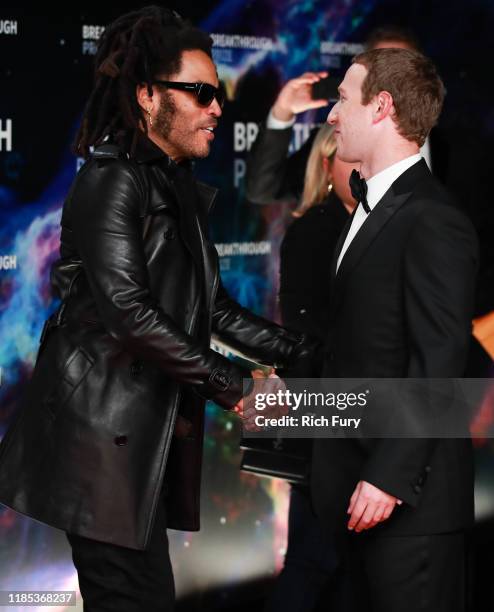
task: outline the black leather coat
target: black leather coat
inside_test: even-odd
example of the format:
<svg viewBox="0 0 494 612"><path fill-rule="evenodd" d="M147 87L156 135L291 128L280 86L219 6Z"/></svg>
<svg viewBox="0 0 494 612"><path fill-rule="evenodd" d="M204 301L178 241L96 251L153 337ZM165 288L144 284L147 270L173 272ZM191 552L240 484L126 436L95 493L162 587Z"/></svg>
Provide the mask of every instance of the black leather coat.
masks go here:
<svg viewBox="0 0 494 612"><path fill-rule="evenodd" d="M61 258L52 269L52 282L63 303L45 327L37 362L22 410L0 446L0 502L45 523L79 535L137 549L145 548L165 481L169 527L192 530L199 529L199 493L205 397L227 408L233 407L242 395L242 378L250 376L247 371L209 348L211 332L233 347L260 362L284 366L304 353L301 337L249 313L228 297L219 279L216 249L207 239L206 216L217 192L208 186L195 182L190 172L171 162L158 147L142 135L132 157L113 144L101 145L77 175L62 212Z"/></svg>

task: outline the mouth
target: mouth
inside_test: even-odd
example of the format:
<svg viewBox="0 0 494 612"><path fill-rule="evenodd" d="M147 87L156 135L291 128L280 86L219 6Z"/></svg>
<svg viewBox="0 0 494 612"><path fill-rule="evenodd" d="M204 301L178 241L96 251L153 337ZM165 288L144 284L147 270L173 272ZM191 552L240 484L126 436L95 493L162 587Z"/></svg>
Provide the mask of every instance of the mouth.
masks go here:
<svg viewBox="0 0 494 612"><path fill-rule="evenodd" d="M206 126L208 127L199 128L206 134L207 134L208 139L210 140L214 139L214 130L215 126Z"/></svg>

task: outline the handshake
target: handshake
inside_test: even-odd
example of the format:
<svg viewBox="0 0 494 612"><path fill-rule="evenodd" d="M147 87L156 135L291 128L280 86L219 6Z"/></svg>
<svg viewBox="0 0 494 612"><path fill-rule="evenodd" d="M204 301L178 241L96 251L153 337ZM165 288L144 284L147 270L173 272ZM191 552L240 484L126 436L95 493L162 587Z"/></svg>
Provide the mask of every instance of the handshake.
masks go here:
<svg viewBox="0 0 494 612"><path fill-rule="evenodd" d="M269 391L273 393L287 390L283 380L277 376L272 367L268 372L258 369L251 372L254 383L250 392L247 396L241 399L232 410L240 417L243 426L245 430L254 432L262 430L262 427L256 424L255 420L259 413L255 407L255 398L258 391L262 388L263 393L266 391L267 380L269 380ZM262 412L266 416L275 418L288 414L288 406L278 404L270 407ZM262 381L262 384L256 384L256 381Z"/></svg>

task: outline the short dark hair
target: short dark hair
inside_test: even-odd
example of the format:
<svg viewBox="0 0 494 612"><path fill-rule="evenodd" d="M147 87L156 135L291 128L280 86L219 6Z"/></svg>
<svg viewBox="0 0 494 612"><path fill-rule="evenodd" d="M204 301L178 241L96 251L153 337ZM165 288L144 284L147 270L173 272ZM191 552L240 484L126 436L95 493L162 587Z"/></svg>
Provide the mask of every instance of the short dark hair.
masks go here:
<svg viewBox="0 0 494 612"><path fill-rule="evenodd" d="M394 41L406 44L412 49L419 51L422 51L420 43L414 33L408 28L396 25L389 24L374 28L369 34L366 40L365 45L368 50L374 49L379 43Z"/></svg>
<svg viewBox="0 0 494 612"><path fill-rule="evenodd" d="M420 53L406 49L388 48L369 50L355 57L352 62L363 65L367 70L367 74L362 84L362 102L365 106L377 95L382 91L387 91L392 96L396 114L395 119L399 133L405 138L422 146L431 128L436 124L441 111L445 93L444 86L432 61Z"/></svg>
<svg viewBox="0 0 494 612"><path fill-rule="evenodd" d="M95 60L94 86L84 111L80 128L76 137L74 148L77 154L87 157L91 146L97 145L110 133L130 134L140 127L147 131L147 126L136 98L136 87L140 84L147 84L150 95L152 81L158 76L166 78L180 71L183 51L199 49L211 57L212 39L207 33L193 26L174 11L156 6L149 6L122 15L107 26L99 42Z"/></svg>

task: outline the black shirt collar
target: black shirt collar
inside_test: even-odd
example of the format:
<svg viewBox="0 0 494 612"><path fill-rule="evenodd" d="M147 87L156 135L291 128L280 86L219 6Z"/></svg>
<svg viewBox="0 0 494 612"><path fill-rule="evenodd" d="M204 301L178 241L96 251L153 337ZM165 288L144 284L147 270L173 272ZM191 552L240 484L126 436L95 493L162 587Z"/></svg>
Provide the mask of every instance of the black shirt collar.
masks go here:
<svg viewBox="0 0 494 612"><path fill-rule="evenodd" d="M131 156L140 164L145 164L154 162L158 162L166 168L172 171L188 170L192 170L193 164L192 160L187 159L177 164L162 149L140 130L139 130L136 135L134 150Z"/></svg>
<svg viewBox="0 0 494 612"><path fill-rule="evenodd" d="M116 135L115 140L125 151L129 152L130 157L139 163L158 163L168 170L181 172L180 170L191 171L193 167L193 160L185 160L177 164L156 144L140 129L129 135ZM132 144L134 145L132 151Z"/></svg>

